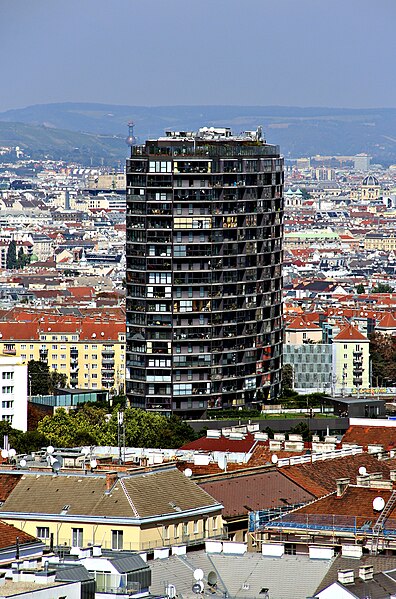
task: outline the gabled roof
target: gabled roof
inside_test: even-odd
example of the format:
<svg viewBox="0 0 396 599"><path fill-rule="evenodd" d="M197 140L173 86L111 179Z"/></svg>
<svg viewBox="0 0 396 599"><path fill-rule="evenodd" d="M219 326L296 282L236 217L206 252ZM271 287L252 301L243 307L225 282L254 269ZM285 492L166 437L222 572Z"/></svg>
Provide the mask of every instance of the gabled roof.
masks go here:
<svg viewBox="0 0 396 599"><path fill-rule="evenodd" d="M0 508L0 513L27 514L35 514L57 516L60 520L71 519L75 516L112 519L112 517L137 519L165 516L174 516L188 510L203 510L214 507L222 508L220 504L181 472L175 468L166 468L159 470L141 472L114 480L110 492L106 492L106 476L61 475L55 476L44 474L24 474L18 484Z"/></svg>
<svg viewBox="0 0 396 599"><path fill-rule="evenodd" d="M390 312L386 312L376 326L376 330L385 329L395 329L396 331L396 319L392 313Z"/></svg>
<svg viewBox="0 0 396 599"><path fill-rule="evenodd" d="M321 331L321 327L320 327L313 322L307 320L302 316L300 317L296 317L290 322L286 325L286 330L293 331Z"/></svg>
<svg viewBox="0 0 396 599"><path fill-rule="evenodd" d="M354 341L365 342L369 342L368 338L366 337L350 324L349 324L343 328L333 340L334 341L349 341L356 342Z"/></svg>

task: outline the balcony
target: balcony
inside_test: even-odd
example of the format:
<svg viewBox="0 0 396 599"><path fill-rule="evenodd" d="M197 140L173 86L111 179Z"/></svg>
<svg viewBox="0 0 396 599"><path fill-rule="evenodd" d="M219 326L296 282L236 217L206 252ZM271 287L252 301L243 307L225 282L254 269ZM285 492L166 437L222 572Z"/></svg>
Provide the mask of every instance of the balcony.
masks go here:
<svg viewBox="0 0 396 599"><path fill-rule="evenodd" d="M224 540L228 538L227 527L222 527L212 533L204 536L202 532L188 534L186 535L181 535L173 539L167 539L165 538L141 543L141 550L148 550L157 548L168 547L179 545L184 545L191 546L203 544L207 540Z"/></svg>

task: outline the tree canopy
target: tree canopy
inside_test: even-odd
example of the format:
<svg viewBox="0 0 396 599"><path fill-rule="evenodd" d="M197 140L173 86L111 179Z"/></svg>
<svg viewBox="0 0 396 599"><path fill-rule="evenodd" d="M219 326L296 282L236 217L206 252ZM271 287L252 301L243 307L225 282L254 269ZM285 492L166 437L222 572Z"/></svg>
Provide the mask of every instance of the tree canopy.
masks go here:
<svg viewBox="0 0 396 599"><path fill-rule="evenodd" d="M393 292L393 288L388 284L382 283L377 283L375 287L372 288L371 293L389 293Z"/></svg>
<svg viewBox="0 0 396 599"><path fill-rule="evenodd" d="M78 409L67 412L63 409L58 409L53 416L47 416L38 423L38 432L44 436L51 444L60 447L66 447L82 445L117 445L117 420L118 410L114 409L112 414L108 415L106 409L97 407L92 404L85 404ZM137 409L126 408L124 412L125 434L126 445L134 447L171 448L176 448L196 438L194 430L185 422L175 416L168 418L159 414Z"/></svg>
<svg viewBox="0 0 396 599"><path fill-rule="evenodd" d="M396 382L396 338L390 335L386 335L377 332L370 334L370 352L372 367L372 382L374 386L395 386Z"/></svg>
<svg viewBox="0 0 396 599"><path fill-rule="evenodd" d="M31 360L28 363L28 383L29 387L28 391L29 395L47 395L52 394L59 388L65 387L67 380L66 375L55 370L51 370L46 362Z"/></svg>
<svg viewBox="0 0 396 599"><path fill-rule="evenodd" d="M9 269L13 269L17 268L18 261L17 259L17 255L16 244L15 240L11 240L8 247L6 258L6 268Z"/></svg>

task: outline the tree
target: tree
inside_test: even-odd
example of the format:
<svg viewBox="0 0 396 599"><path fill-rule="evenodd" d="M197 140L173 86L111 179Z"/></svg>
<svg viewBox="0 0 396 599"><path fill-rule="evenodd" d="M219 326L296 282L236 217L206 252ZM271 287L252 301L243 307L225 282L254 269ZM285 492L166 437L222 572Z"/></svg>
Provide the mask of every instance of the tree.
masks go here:
<svg viewBox="0 0 396 599"><path fill-rule="evenodd" d="M49 395L54 393L59 388L65 387L67 380L66 375L55 370L50 371L48 364L46 362L31 360L28 363L28 383L29 387L28 391L29 395Z"/></svg>
<svg viewBox="0 0 396 599"><path fill-rule="evenodd" d="M294 373L293 366L290 364L284 364L282 371L282 381L284 390L292 390L294 386Z"/></svg>
<svg viewBox="0 0 396 599"><path fill-rule="evenodd" d="M11 240L7 251L6 262L6 268L9 269L13 269L17 268L18 265L16 248L16 244L15 240Z"/></svg>
<svg viewBox="0 0 396 599"><path fill-rule="evenodd" d="M52 444L61 447L66 447L84 445L109 445L116 446L118 442L118 410L114 409L110 417L104 408L100 408L91 403L86 403L81 407L68 413L63 409L58 409L53 416L47 416L38 423L38 432L44 436ZM196 433L187 423L174 416L168 418L162 415L137 409L127 408L124 412L126 446L160 448L158 447L177 448L196 438Z"/></svg>
<svg viewBox="0 0 396 599"><path fill-rule="evenodd" d="M18 251L17 268L23 268L28 264L30 263L30 256L26 255L23 250L23 247L21 246Z"/></svg>
<svg viewBox="0 0 396 599"><path fill-rule="evenodd" d="M363 294L365 293L365 289L363 284L361 283L356 286L356 293L359 294Z"/></svg>
<svg viewBox="0 0 396 599"><path fill-rule="evenodd" d="M393 292L393 288L390 285L382 283L377 283L375 287L372 288L371 292L374 293L391 293Z"/></svg>
<svg viewBox="0 0 396 599"><path fill-rule="evenodd" d="M376 386L394 386L396 382L396 338L392 336L374 332L369 336L370 342L370 353L372 368L372 383Z"/></svg>
<svg viewBox="0 0 396 599"><path fill-rule="evenodd" d="M312 439L312 434L310 430L308 425L304 422L301 422L296 425L290 429L289 433L302 435L303 441L311 441Z"/></svg>

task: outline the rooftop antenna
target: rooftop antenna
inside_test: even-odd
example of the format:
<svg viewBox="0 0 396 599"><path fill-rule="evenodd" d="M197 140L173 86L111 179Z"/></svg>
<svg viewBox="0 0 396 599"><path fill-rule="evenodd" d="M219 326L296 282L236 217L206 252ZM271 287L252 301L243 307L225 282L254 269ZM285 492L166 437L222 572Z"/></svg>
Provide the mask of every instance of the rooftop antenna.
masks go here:
<svg viewBox="0 0 396 599"><path fill-rule="evenodd" d="M118 436L119 458L119 464L123 464L125 461L125 431L124 412L120 410L117 414L118 430Z"/></svg>

